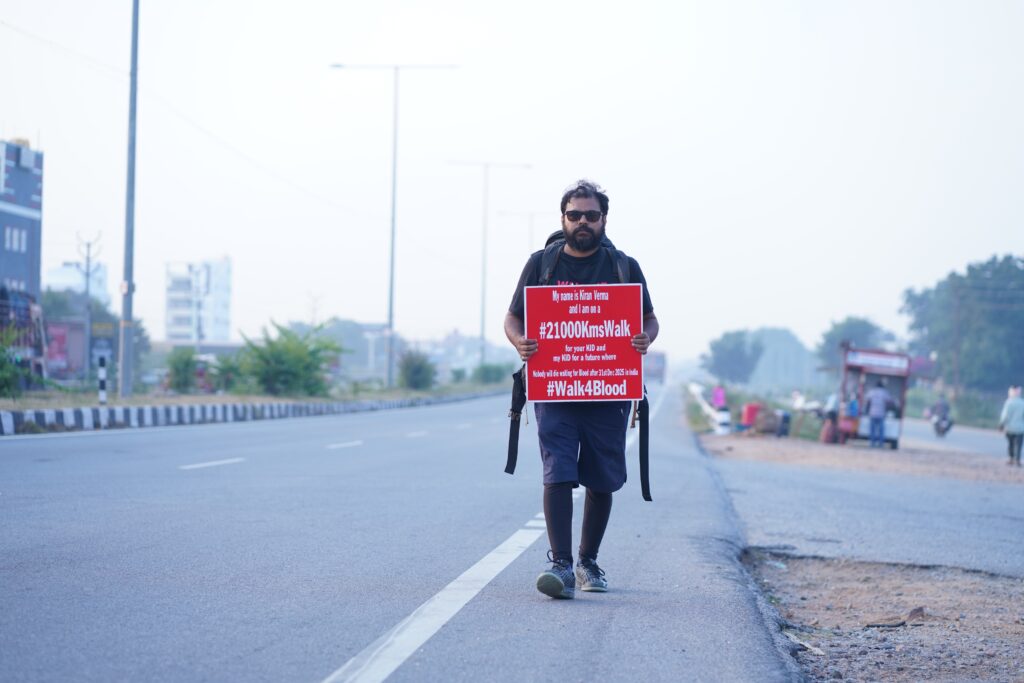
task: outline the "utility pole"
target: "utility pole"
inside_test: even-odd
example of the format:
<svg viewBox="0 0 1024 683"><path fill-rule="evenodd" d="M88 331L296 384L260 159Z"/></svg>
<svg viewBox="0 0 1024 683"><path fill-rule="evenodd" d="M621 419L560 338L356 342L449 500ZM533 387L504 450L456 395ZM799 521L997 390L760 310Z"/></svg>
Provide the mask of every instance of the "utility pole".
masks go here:
<svg viewBox="0 0 1024 683"><path fill-rule="evenodd" d="M954 387L954 397L958 398L960 394L961 381L960 374L961 336L961 290L955 276L951 283L954 297L954 349L953 353Z"/></svg>
<svg viewBox="0 0 1024 683"><path fill-rule="evenodd" d="M136 142L136 115L138 60L138 32L139 0L133 0L129 109L128 151L124 264L124 278L121 285L122 301L122 312L119 331L120 355L118 372L119 378L119 393L122 398L131 397L133 377L133 354L134 331L132 305L134 289L133 271L134 229L135 152Z"/></svg>
<svg viewBox="0 0 1024 683"><path fill-rule="evenodd" d="M480 359L479 363L481 367L485 364L486 358L485 324L486 302L487 243L488 239L489 193L490 170L492 167L530 169L532 165L520 163L474 162L457 161L451 163L455 165L474 166L482 169L483 183L481 257L481 276L480 331Z"/></svg>
<svg viewBox="0 0 1024 683"><path fill-rule="evenodd" d="M391 189L389 271L387 325L387 388L394 387L394 298L396 219L397 201L397 174L398 152L400 71L404 69L448 69L457 68L453 65L439 64L343 64L337 63L330 66L336 69L356 69L391 70L393 78L392 148Z"/></svg>
<svg viewBox="0 0 1024 683"><path fill-rule="evenodd" d="M85 266L76 263L76 267L83 275L85 279L85 311L86 315L85 336L85 379L91 378L92 360L92 330L91 281L94 269L92 264L93 252L93 246L99 241L101 233L93 240L83 242L79 235L79 253L85 257ZM96 256L100 255L97 248Z"/></svg>

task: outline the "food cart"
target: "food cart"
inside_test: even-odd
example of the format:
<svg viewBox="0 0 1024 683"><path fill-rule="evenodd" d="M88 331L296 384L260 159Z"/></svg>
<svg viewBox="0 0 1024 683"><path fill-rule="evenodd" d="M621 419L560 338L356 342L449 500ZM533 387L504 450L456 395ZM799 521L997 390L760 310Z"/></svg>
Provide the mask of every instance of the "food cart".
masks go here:
<svg viewBox="0 0 1024 683"><path fill-rule="evenodd" d="M869 419L863 415L865 406L864 399L868 392L880 379L891 396L894 403L887 411L884 421L884 441L893 449L897 449L901 433L903 412L906 405L906 395L910 374L910 357L904 354L872 349L860 349L845 347L843 353L842 379L840 386L841 409L838 418L838 435L841 443L851 439L869 439ZM855 404L856 410L851 409Z"/></svg>

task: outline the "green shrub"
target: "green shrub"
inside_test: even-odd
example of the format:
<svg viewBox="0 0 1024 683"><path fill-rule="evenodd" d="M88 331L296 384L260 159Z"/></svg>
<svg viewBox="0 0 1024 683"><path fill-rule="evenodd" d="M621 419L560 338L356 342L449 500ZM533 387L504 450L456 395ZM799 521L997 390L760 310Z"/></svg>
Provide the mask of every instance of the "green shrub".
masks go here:
<svg viewBox="0 0 1024 683"><path fill-rule="evenodd" d="M485 384L495 384L510 380L511 375L514 371L514 365L509 363L501 364L485 364L476 367L473 372L473 380L478 383Z"/></svg>
<svg viewBox="0 0 1024 683"><path fill-rule="evenodd" d="M245 378L240 358L236 356L224 355L217 356L216 363L212 369L213 388L216 390L227 392L233 391L241 385Z"/></svg>
<svg viewBox="0 0 1024 683"><path fill-rule="evenodd" d="M435 383L437 371L434 365L425 354L417 351L406 351L399 360L399 374L401 385L407 388L415 390L425 390L431 388Z"/></svg>
<svg viewBox="0 0 1024 683"><path fill-rule="evenodd" d="M297 333L273 322L278 335L274 338L264 329L262 344L245 338L246 346L241 355L241 367L246 375L250 375L264 392L273 395L292 395L327 396L328 385L325 373L328 366L342 350L339 344L322 336L320 326L302 334Z"/></svg>
<svg viewBox="0 0 1024 683"><path fill-rule="evenodd" d="M170 388L179 393L183 394L188 393L195 388L197 362L194 350L189 347L177 347L172 350L167 358Z"/></svg>

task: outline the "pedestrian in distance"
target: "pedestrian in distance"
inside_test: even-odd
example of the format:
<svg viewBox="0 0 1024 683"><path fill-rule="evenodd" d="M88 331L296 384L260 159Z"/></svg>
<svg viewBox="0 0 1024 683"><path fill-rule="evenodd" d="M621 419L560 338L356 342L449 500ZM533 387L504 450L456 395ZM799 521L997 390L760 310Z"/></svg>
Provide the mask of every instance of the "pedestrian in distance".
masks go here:
<svg viewBox="0 0 1024 683"><path fill-rule="evenodd" d="M1003 406L999 422L999 429L1004 432L1007 439L1009 460L1008 465L1021 466L1021 460L1022 442L1024 442L1024 400L1021 396L1021 386L1010 386L1008 396Z"/></svg>
<svg viewBox="0 0 1024 683"><path fill-rule="evenodd" d="M613 495L626 481L625 446L627 424L631 409L630 401L588 401L584 402L539 402L534 405L543 470L543 505L550 548L548 554L549 566L537 577L536 588L552 598L574 598L577 584L582 591L606 592L609 584L596 560L609 521ZM614 261L614 253L605 236L609 206L608 197L598 185L582 179L565 191L560 204L564 246L546 284L557 285L618 283ZM538 350L538 340L525 336L525 287L540 284L543 250L532 253L521 274L504 324L505 334L525 362ZM635 259L628 257L628 282L642 284L642 330L631 338L632 349L644 355L660 330L643 273ZM581 537L574 570L572 547L573 489L582 486L586 489Z"/></svg>
<svg viewBox="0 0 1024 683"><path fill-rule="evenodd" d="M726 391L723 385L719 382L714 386L712 393L712 404L713 408L720 411L728 408Z"/></svg>
<svg viewBox="0 0 1024 683"><path fill-rule="evenodd" d="M882 380L876 380L875 386L869 390L865 397L864 413L869 417L869 447L883 447L885 439L884 424L885 415L893 401Z"/></svg>

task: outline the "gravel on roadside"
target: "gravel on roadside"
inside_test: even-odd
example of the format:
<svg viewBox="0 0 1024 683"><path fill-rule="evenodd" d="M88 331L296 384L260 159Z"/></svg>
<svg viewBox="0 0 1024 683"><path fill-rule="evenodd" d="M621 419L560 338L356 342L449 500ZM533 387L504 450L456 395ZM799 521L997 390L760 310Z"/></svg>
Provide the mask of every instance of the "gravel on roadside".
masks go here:
<svg viewBox="0 0 1024 683"><path fill-rule="evenodd" d="M779 612L785 637L793 643L798 663L811 681L1024 681L1024 579L947 567L932 567L798 556L768 548L748 548L742 558L769 603ZM779 463L788 465L1019 484L1024 484L1024 472L989 456L946 450L902 449L896 451L871 449L849 444L842 446L771 437L735 435L721 436L701 435L701 444L712 457Z"/></svg>
<svg viewBox="0 0 1024 683"><path fill-rule="evenodd" d="M851 681L1024 681L1024 580L944 567L924 567L789 556L755 549L746 551L744 561L767 598L785 620L783 633L797 646L796 658L810 680L816 681L846 680Z"/></svg>

